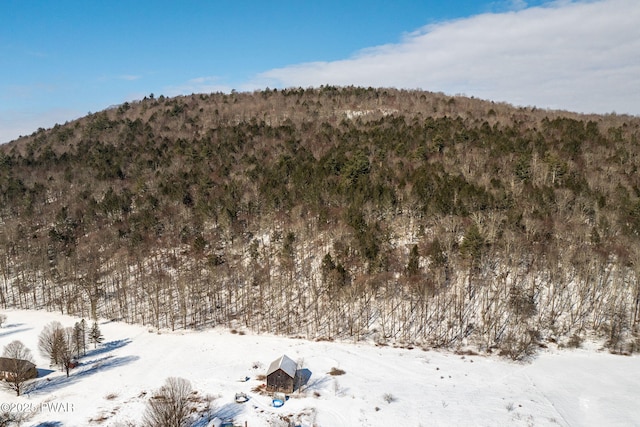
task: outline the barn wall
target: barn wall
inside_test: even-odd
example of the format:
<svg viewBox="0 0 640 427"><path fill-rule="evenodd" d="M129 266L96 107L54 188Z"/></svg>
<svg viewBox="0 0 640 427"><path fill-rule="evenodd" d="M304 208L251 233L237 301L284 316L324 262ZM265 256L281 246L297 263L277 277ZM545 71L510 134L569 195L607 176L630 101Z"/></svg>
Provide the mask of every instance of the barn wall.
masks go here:
<svg viewBox="0 0 640 427"><path fill-rule="evenodd" d="M292 393L294 388L294 379L284 372L283 370L279 369L272 373L267 377L267 390L279 392Z"/></svg>
<svg viewBox="0 0 640 427"><path fill-rule="evenodd" d="M38 374L37 368L33 367L32 367L27 370L28 371L23 372L24 376L24 378L28 379L33 378L37 378ZM13 378L14 374L13 370L9 371L0 371L0 379L3 379L8 380Z"/></svg>

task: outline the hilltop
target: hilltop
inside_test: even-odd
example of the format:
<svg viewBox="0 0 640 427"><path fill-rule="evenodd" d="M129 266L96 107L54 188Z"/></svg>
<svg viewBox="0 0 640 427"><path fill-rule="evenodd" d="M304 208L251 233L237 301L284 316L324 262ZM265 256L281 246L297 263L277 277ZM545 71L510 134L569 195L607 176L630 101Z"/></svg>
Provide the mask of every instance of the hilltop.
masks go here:
<svg viewBox="0 0 640 427"><path fill-rule="evenodd" d="M591 335L603 340L613 352L637 351L640 308L640 183L638 178L640 119L623 115L588 116L419 91L328 86L315 89L267 90L253 93L207 94L170 98L150 96L141 101L120 105L0 146L0 302L4 307L43 308L77 316L105 317L162 328L200 328L219 324L318 340L348 339L433 347L471 347L520 359L548 342L574 347Z"/></svg>

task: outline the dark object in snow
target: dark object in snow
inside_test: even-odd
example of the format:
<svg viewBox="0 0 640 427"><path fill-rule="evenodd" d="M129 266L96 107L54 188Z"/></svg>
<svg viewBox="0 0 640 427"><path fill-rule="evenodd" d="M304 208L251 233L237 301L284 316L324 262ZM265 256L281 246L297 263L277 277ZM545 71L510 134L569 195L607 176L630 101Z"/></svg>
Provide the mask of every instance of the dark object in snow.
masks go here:
<svg viewBox="0 0 640 427"><path fill-rule="evenodd" d="M245 393L241 392L235 394L235 401L238 403L244 403L248 401L249 400L249 396Z"/></svg>

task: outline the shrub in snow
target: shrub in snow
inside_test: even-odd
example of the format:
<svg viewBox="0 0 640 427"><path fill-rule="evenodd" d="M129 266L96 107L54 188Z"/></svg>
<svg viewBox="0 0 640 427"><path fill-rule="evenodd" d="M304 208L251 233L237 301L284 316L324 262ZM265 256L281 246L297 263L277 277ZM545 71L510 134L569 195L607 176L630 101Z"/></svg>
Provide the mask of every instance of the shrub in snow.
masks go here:
<svg viewBox="0 0 640 427"><path fill-rule="evenodd" d="M346 372L344 370L334 367L332 367L328 374L333 376L337 376L344 375Z"/></svg>
<svg viewBox="0 0 640 427"><path fill-rule="evenodd" d="M191 384L187 379L171 377L166 380L164 385L155 393L151 397L148 401L143 421L143 425L149 427L184 427L191 425L189 417L192 412L193 402L189 399L192 389Z"/></svg>
<svg viewBox="0 0 640 427"><path fill-rule="evenodd" d="M396 401L396 397L394 396L390 393L385 393L383 396L383 400L388 403L392 403L392 402Z"/></svg>

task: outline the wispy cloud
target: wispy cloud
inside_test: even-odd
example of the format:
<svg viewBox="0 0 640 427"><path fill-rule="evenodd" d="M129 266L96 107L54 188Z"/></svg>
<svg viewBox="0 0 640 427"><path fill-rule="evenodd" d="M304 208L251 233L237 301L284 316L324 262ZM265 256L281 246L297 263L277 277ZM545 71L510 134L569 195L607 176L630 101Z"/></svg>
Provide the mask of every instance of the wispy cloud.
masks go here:
<svg viewBox="0 0 640 427"><path fill-rule="evenodd" d="M37 58L43 58L41 59L48 58L52 55L48 53L40 51L35 51L31 50L24 53L28 56L29 56Z"/></svg>
<svg viewBox="0 0 640 427"><path fill-rule="evenodd" d="M24 85L15 84L11 85L0 86L0 102L4 103L7 102L14 102L17 100L21 100L33 98L44 92L54 92L60 89L60 86L53 83L34 83L36 84Z"/></svg>
<svg viewBox="0 0 640 427"><path fill-rule="evenodd" d="M511 11L500 13L488 13L468 18L427 26L406 36L400 43L378 46L358 52L350 58L338 61L304 63L267 71L257 76L247 87L266 87L317 86L323 84L379 86L425 89L453 94L462 93L478 97L524 105L602 113L614 111L622 113L640 114L640 30L640 4L637 0L561 1L551 2L542 7L523 8L527 2L514 0L509 2Z"/></svg>
<svg viewBox="0 0 640 427"><path fill-rule="evenodd" d="M523 10L529 6L526 0L497 0L488 4L486 11L489 12L495 12L516 11Z"/></svg>
<svg viewBox="0 0 640 427"><path fill-rule="evenodd" d="M143 76L134 74L119 74L117 75L101 75L95 78L100 82L123 81L130 82L139 80L143 78Z"/></svg>
<svg viewBox="0 0 640 427"><path fill-rule="evenodd" d="M117 79L128 81L133 81L138 80L142 78L142 76L138 75L121 75L117 77L119 78Z"/></svg>
<svg viewBox="0 0 640 427"><path fill-rule="evenodd" d="M513 10L520 10L525 8L528 6L526 1L522 0L509 0L508 3L508 7Z"/></svg>

